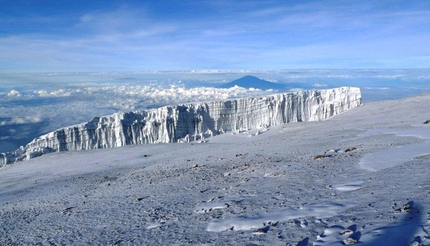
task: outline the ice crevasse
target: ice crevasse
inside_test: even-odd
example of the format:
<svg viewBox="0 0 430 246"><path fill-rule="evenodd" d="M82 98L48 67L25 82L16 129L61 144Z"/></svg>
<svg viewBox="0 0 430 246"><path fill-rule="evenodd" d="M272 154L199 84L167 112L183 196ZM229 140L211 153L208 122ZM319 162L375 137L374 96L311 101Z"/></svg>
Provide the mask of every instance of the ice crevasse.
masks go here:
<svg viewBox="0 0 430 246"><path fill-rule="evenodd" d="M136 144L169 143L202 139L227 132L246 130L262 126L268 127L293 122L320 121L359 106L361 102L361 93L358 87L340 87L334 89L302 91L278 94L263 97L259 97L176 105L141 111L118 113L108 116L94 118L88 122L59 129L36 138L26 145L15 151L1 154L0 159L0 166L35 157L52 152L86 150L90 149L109 148Z"/></svg>

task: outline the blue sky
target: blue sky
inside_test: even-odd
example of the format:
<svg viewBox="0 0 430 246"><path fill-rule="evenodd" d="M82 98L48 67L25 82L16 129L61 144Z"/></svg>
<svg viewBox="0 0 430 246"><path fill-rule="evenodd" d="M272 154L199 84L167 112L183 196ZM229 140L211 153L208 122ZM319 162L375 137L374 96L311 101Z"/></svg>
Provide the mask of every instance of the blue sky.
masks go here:
<svg viewBox="0 0 430 246"><path fill-rule="evenodd" d="M224 0L210 1L162 1L133 1L27 0L0 0L0 72L55 72L155 70L248 69L355 68L430 68L430 1L363 0L281 1L228 1Z"/></svg>

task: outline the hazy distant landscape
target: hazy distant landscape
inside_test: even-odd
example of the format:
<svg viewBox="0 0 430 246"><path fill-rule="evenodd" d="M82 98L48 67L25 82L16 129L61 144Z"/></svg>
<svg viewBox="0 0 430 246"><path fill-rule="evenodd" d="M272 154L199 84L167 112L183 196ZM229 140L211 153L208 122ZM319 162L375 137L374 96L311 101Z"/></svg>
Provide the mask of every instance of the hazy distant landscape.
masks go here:
<svg viewBox="0 0 430 246"><path fill-rule="evenodd" d="M79 73L3 74L0 78L0 127L1 137L0 152L4 152L14 150L40 135L62 127L88 121L97 116L103 116L118 112L127 112L183 103L191 102L221 100L274 94L278 92L330 88L342 86L357 86L361 88L363 96L363 103L374 101L396 99L425 92L430 90L430 70L283 70L279 71L209 71L155 72ZM282 85L284 89L267 90L256 88L233 87L223 88L218 87L250 74L276 84Z"/></svg>

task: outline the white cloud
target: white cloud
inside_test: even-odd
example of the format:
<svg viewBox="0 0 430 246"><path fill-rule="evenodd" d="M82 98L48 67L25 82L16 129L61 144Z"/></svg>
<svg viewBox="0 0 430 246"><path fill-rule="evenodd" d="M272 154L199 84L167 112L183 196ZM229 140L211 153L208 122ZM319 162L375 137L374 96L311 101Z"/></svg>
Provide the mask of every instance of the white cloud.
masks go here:
<svg viewBox="0 0 430 246"><path fill-rule="evenodd" d="M7 120L4 120L0 122L1 127L2 126L7 125L17 125L34 123L38 123L42 122L42 118L39 116L28 116L24 117L14 117Z"/></svg>
<svg viewBox="0 0 430 246"><path fill-rule="evenodd" d="M392 88L386 87L363 87L363 89L370 90L389 90Z"/></svg>
<svg viewBox="0 0 430 246"><path fill-rule="evenodd" d="M426 80L430 79L430 75L425 75L427 76L419 76L418 79L421 80Z"/></svg>
<svg viewBox="0 0 430 246"><path fill-rule="evenodd" d="M302 88L293 88L288 91L292 92L299 92L305 90Z"/></svg>
<svg viewBox="0 0 430 246"><path fill-rule="evenodd" d="M64 89L59 89L50 91L44 90L43 89L41 90L34 91L34 94L31 96L48 97L67 97L72 95L73 91ZM75 91L76 92L78 89Z"/></svg>
<svg viewBox="0 0 430 246"><path fill-rule="evenodd" d="M406 76L404 75L375 75L377 76L372 76L373 78L386 79L394 79L403 78Z"/></svg>
<svg viewBox="0 0 430 246"><path fill-rule="evenodd" d="M316 83L312 86L319 88L323 87L327 87L329 85L325 84Z"/></svg>
<svg viewBox="0 0 430 246"><path fill-rule="evenodd" d="M7 95L9 97L21 97L21 93L18 91L14 89L10 91Z"/></svg>

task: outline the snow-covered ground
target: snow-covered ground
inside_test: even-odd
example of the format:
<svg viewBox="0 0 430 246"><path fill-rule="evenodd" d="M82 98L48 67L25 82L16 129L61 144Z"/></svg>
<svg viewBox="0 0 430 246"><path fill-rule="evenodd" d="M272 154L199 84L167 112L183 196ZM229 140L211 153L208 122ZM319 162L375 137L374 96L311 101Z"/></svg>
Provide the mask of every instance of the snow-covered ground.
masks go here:
<svg viewBox="0 0 430 246"><path fill-rule="evenodd" d="M325 121L289 124L264 130L221 135L211 138L205 143L141 145L88 151L55 153L4 167L0 171L0 245L110 245L301 245L343 245L347 244L368 245L430 245L430 124L423 124L429 118L430 93L394 101L371 102Z"/></svg>

